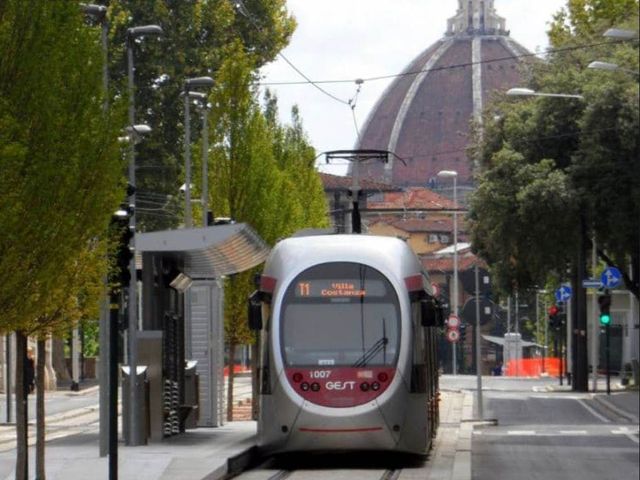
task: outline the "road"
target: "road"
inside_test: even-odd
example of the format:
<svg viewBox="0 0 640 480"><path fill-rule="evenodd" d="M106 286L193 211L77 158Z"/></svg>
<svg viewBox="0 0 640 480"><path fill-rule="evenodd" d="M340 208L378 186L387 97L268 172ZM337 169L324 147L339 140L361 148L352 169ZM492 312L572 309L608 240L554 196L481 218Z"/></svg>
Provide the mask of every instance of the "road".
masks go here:
<svg viewBox="0 0 640 480"><path fill-rule="evenodd" d="M550 479L607 480L634 479L639 477L638 425L618 416L595 400L591 394L577 394L573 392L553 392L541 393L543 385L538 381L521 381L510 379L492 379L484 392L485 418L497 419L497 425L475 426L472 438L472 480L517 479ZM464 384L469 379L458 379L457 384Z"/></svg>

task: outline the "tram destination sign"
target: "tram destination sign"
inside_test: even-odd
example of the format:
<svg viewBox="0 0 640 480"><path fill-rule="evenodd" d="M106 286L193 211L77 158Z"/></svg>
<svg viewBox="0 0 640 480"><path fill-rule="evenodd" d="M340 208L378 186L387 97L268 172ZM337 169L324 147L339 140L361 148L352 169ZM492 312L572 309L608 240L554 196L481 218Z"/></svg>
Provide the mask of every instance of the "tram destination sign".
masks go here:
<svg viewBox="0 0 640 480"><path fill-rule="evenodd" d="M295 296L298 298L338 298L361 297L382 297L386 295L386 289L384 283L379 280L367 280L364 282L358 279L310 279L308 280L299 280L295 287Z"/></svg>

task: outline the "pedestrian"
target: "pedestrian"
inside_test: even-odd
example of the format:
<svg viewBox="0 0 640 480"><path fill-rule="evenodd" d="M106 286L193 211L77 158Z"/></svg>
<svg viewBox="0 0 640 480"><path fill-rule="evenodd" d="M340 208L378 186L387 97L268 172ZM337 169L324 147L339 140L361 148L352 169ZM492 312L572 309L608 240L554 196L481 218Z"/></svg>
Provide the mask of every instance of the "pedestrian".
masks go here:
<svg viewBox="0 0 640 480"><path fill-rule="evenodd" d="M25 372L24 378L25 380L25 395L33 393L35 389L35 369L34 352L33 348L28 348L24 366Z"/></svg>

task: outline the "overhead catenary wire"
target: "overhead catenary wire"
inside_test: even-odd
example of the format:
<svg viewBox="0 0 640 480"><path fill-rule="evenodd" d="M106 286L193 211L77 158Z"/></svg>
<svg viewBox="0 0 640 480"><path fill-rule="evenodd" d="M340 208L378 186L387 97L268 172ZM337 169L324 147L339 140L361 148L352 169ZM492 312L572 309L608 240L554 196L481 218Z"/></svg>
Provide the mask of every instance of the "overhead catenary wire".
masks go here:
<svg viewBox="0 0 640 480"><path fill-rule="evenodd" d="M312 83L317 89L319 84L329 84L352 83L358 80L365 82L369 82L392 79L401 77L418 75L423 73L427 73L465 68L477 65L495 63L518 59L535 57L559 53L565 53L578 50L593 48L605 45L618 44L624 42L621 40L608 41L564 47L553 49L548 49L542 52L507 56L473 62L466 62L450 65L434 67L427 69L412 70L393 74L375 76L362 78L314 80L298 81L264 82L259 82L258 85L263 86L274 86L303 85Z"/></svg>
<svg viewBox="0 0 640 480"><path fill-rule="evenodd" d="M348 106L349 102L340 98L324 89L312 80L286 57L281 51L276 54L281 58L298 74L306 80L302 84L310 84L320 91L320 92L338 102ZM244 4L243 0L234 0L234 3L239 12L245 17L258 32L261 31L260 27L250 13Z"/></svg>

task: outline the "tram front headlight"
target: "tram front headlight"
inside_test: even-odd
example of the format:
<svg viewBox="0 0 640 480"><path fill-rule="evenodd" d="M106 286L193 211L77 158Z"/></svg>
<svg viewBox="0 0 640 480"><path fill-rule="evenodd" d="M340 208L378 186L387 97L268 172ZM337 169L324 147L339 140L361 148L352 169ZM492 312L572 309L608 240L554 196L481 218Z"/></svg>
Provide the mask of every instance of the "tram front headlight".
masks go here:
<svg viewBox="0 0 640 480"><path fill-rule="evenodd" d="M300 386L301 390L306 392L307 391L308 391L310 387L309 383L305 382L304 382L300 384Z"/></svg>
<svg viewBox="0 0 640 480"><path fill-rule="evenodd" d="M368 391L370 387L369 383L365 382L364 382L360 384L360 389L364 392Z"/></svg>

